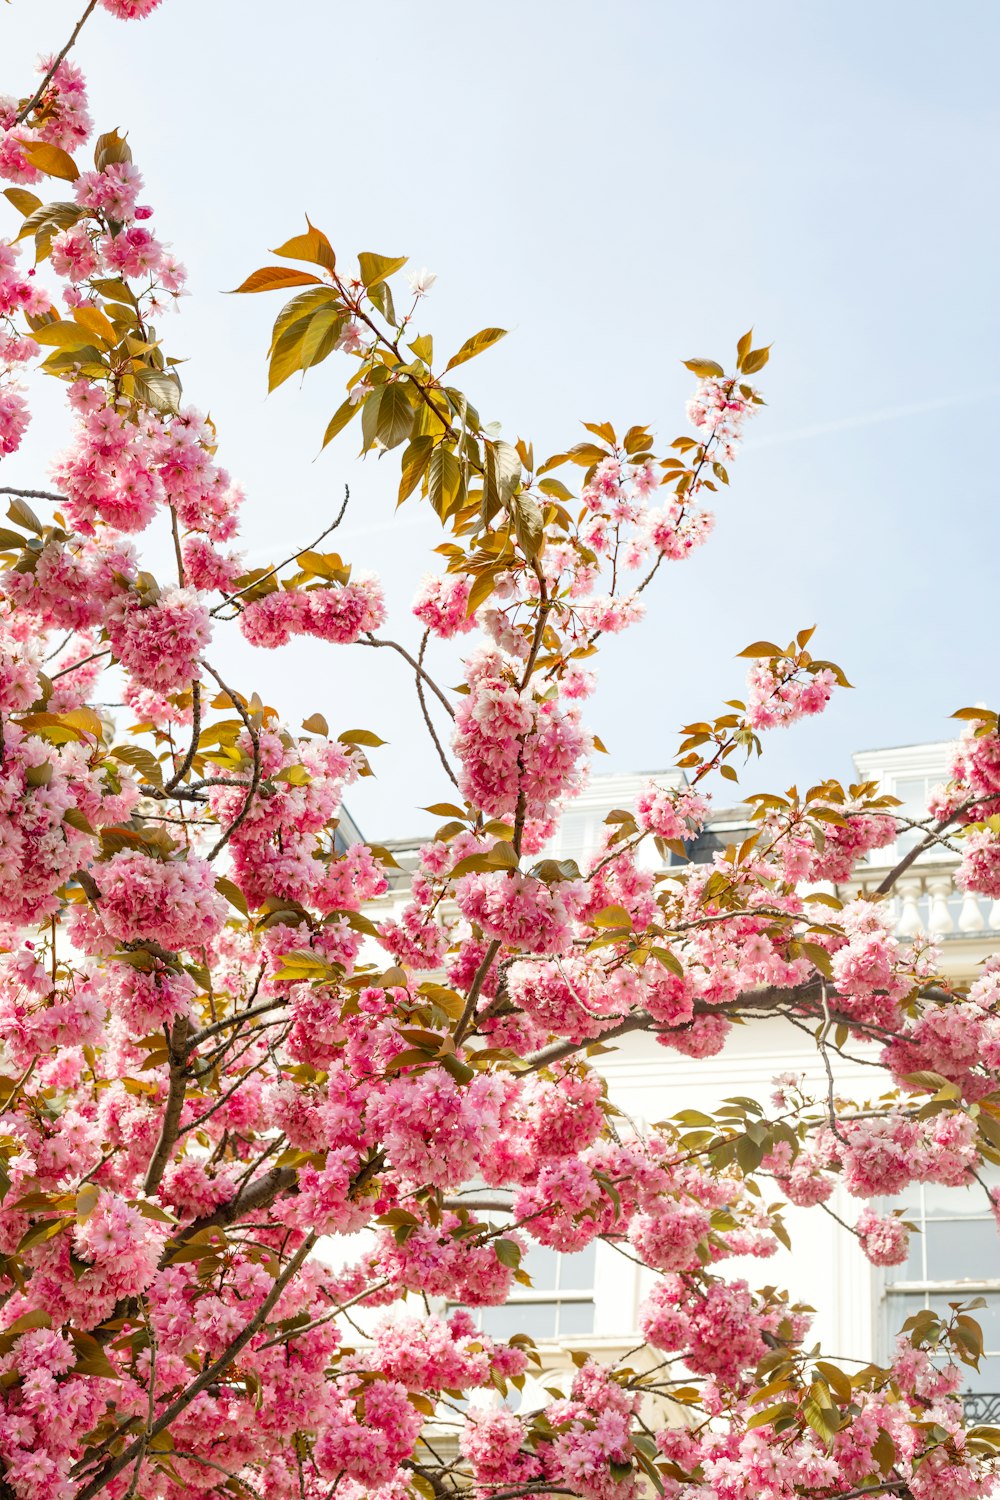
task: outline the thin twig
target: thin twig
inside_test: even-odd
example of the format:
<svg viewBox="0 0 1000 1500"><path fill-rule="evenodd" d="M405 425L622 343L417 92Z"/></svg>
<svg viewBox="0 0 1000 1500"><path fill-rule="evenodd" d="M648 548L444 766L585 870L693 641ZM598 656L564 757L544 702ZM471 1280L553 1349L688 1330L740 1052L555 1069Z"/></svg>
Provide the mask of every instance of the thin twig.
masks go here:
<svg viewBox="0 0 1000 1500"><path fill-rule="evenodd" d="M140 1307L149 1343L148 1405L146 1426L140 1440L140 1449L137 1455L133 1475L123 1500L133 1500L137 1490L143 1463L151 1436L151 1431L155 1417L156 1348L155 1333L144 1306L141 1302Z"/></svg>
<svg viewBox="0 0 1000 1500"><path fill-rule="evenodd" d="M54 682L60 678L96 660L112 654L109 647L90 655L52 674L50 680Z"/></svg>
<svg viewBox="0 0 1000 1500"><path fill-rule="evenodd" d="M97 0L89 0L87 7L74 28L67 42L55 58L42 80L35 94L22 108L16 116L15 124L22 124L37 106L45 90L52 79L59 66L75 43L85 23L96 8Z"/></svg>
<svg viewBox="0 0 1000 1500"><path fill-rule="evenodd" d="M417 668L415 680L418 699L425 723L433 742L444 771L456 788L460 790L459 782L449 763L430 716L424 692L423 679L423 661L430 634L429 628L423 634L417 660Z"/></svg>
<svg viewBox="0 0 1000 1500"><path fill-rule="evenodd" d="M398 643L391 640L376 638L372 633L368 633L363 639L359 638L355 644L379 648L391 648L403 657L435 694L452 719L455 715L454 709L443 692L412 655Z"/></svg>
<svg viewBox="0 0 1000 1500"><path fill-rule="evenodd" d="M213 616L248 592L274 576L305 552L314 550L328 535L340 525L346 512L350 497L349 487L345 484L345 495L341 508L333 522L324 529L315 540L306 546L297 550L282 562L274 566L260 577L241 589L228 596L210 612Z"/></svg>
<svg viewBox="0 0 1000 1500"><path fill-rule="evenodd" d="M190 744L181 765L163 789L164 794L170 794L180 783L192 765L197 750L200 734L202 700L201 699L201 681L196 679L192 681L192 730Z"/></svg>
<svg viewBox="0 0 1000 1500"><path fill-rule="evenodd" d="M169 1086L159 1137L144 1180L144 1192L148 1197L156 1192L180 1134L179 1123L184 1104L189 1074L186 1061L187 1049L188 1019L180 1014L175 1020L168 1036L169 1056Z"/></svg>
<svg viewBox="0 0 1000 1500"><path fill-rule="evenodd" d="M261 760L259 734L254 727L248 712L234 690L230 689L219 675L207 662L203 660L202 664L227 695L244 723L251 740L253 759L253 768L251 778L243 805L237 816L220 837L207 856L207 860L211 862L225 846L247 817L258 788L261 777Z"/></svg>
<svg viewBox="0 0 1000 1500"><path fill-rule="evenodd" d="M17 497L45 500L58 504L68 503L68 497L52 492L37 489L0 486L0 494L11 495Z"/></svg>

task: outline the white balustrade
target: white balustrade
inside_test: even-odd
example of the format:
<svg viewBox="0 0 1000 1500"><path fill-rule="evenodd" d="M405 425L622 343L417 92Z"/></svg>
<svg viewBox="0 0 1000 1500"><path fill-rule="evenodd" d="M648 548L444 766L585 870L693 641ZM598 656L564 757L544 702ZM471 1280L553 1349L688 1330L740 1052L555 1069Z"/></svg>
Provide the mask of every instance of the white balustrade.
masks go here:
<svg viewBox="0 0 1000 1500"><path fill-rule="evenodd" d="M896 882L893 893L894 931L899 938L908 939L924 934L936 940L987 940L991 934L1000 933L1000 900L992 901L971 891L962 891L954 884L954 868L939 867L925 871L912 867ZM858 890L873 889L878 883L882 871L876 869Z"/></svg>

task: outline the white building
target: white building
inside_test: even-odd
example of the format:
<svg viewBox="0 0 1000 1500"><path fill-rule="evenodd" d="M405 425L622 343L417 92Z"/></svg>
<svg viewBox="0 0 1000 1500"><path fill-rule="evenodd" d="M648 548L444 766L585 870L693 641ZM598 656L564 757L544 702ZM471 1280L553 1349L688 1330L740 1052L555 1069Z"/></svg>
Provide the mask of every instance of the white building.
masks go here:
<svg viewBox="0 0 1000 1500"><path fill-rule="evenodd" d="M948 1301L982 1296L988 1304L975 1314L983 1326L987 1354L979 1372L968 1370L969 1411L978 1421L1000 1419L1000 1238L982 1191L916 1185L903 1200L909 1220L919 1226L908 1263L887 1273L873 1269L854 1239L821 1209L788 1209L786 1216L793 1247L766 1261L726 1262L726 1274L745 1274L752 1285L777 1284L816 1309L814 1335L830 1355L881 1361L889 1355L895 1329L920 1305L946 1309ZM803 1074L822 1091L826 1086L822 1062L810 1037L780 1018L736 1028L721 1055L694 1061L640 1033L620 1038L599 1063L613 1100L631 1119L651 1124L684 1108L710 1108L729 1097L749 1094L767 1107L774 1077L784 1072ZM548 1367L564 1367L573 1348L589 1348L610 1360L641 1344L636 1311L653 1278L609 1244L599 1241L587 1251L567 1257L539 1248L526 1259L534 1286L516 1287L511 1303L481 1312L484 1331L499 1334L528 1333L543 1347ZM897 883L891 909L899 936L927 932L940 943L943 970L956 979L971 980L983 959L1000 946L1000 905L957 890L952 879L958 857L937 846L920 856ZM853 757L860 779L879 781L883 791L900 798L904 815L924 816L928 790L945 779L948 743L862 752ZM564 817L557 843L546 854L583 861L598 845L607 812L630 807L649 775L597 775ZM698 862L748 828L746 808L719 812L689 853ZM875 1099L889 1083L880 1069L838 1061L837 1086L848 1098ZM877 852L840 895L873 889L918 836L906 831L894 846ZM828 1206L850 1223L860 1205L839 1186ZM406 901L408 880L399 876L376 917ZM404 868L417 842L398 840L390 846ZM681 784L681 772L667 771L653 776L662 785Z"/></svg>

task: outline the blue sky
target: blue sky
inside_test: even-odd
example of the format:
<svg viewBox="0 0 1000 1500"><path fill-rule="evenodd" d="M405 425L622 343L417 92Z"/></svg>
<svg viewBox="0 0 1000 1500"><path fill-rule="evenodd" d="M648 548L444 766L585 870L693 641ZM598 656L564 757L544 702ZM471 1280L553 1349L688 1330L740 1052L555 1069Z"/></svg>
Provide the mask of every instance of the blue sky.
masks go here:
<svg viewBox="0 0 1000 1500"><path fill-rule="evenodd" d="M167 0L147 22L124 24L99 11L77 45L99 128L127 128L159 229L190 268L192 296L164 330L184 366L185 393L218 421L222 459L247 486L247 546L258 560L311 540L350 482L354 498L339 540L345 557L385 575L397 637L413 640L406 607L438 532L411 504L396 515L392 461L356 463L347 435L317 459L319 436L343 389L335 359L266 399L264 351L278 299L222 296L310 216L348 257L362 248L409 256L439 273L420 320L442 351L484 325L501 324L512 336L462 373L479 409L548 453L578 439L578 419L651 422L664 444L683 429L687 355L724 358L750 323L775 349L761 383L769 405L753 425L710 545L692 560L662 571L644 625L609 643L588 720L610 749L598 769L649 770L673 761L677 726L742 690L741 646L817 623L816 651L840 661L854 685L817 721L769 736L765 761L746 772L746 790L849 773L851 749L950 737L949 713L968 702L997 702L996 562L1000 540L993 435L998 397L998 108L992 62L1000 42L1000 9L986 1L820 5L784 0L694 6L671 0L509 0L501 7L441 0L351 8L314 1ZM370 837L392 836L428 826L418 807L446 792L415 715L411 683L386 653L313 645L264 657L227 638L215 661L297 718L321 708L336 728L372 727L390 741L351 803ZM66 39L82 0L16 0L0 12L1 90L24 92L32 58ZM50 381L31 444L4 465L4 483L38 483L67 429L58 388ZM441 656L442 680L458 680L454 655Z"/></svg>

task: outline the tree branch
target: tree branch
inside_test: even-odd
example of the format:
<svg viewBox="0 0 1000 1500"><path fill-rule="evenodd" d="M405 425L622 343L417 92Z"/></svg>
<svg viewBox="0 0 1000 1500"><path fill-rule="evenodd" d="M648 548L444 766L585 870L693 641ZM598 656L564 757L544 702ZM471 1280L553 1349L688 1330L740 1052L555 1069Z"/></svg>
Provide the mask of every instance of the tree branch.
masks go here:
<svg viewBox="0 0 1000 1500"><path fill-rule="evenodd" d="M454 710L443 692L412 655L396 641L376 638L372 633L368 633L364 639L359 638L354 644L365 645L377 648L391 648L401 655L427 684L436 695L451 718L454 718Z"/></svg>
<svg viewBox="0 0 1000 1500"><path fill-rule="evenodd" d="M304 1262L319 1236L311 1232L275 1280L274 1285L251 1319L217 1359L208 1366L141 1436L103 1469L80 1492L76 1500L91 1500L134 1460L137 1454L180 1415L200 1393L227 1371L237 1357L263 1325L286 1287Z"/></svg>
<svg viewBox="0 0 1000 1500"><path fill-rule="evenodd" d="M340 525L346 512L350 497L349 487L345 483L345 495L341 508L333 522L324 529L314 541L299 549L282 562L274 566L250 584L228 596L210 612L213 616L229 605L233 603L247 593L272 577L298 558L304 552L313 550L334 530Z"/></svg>
<svg viewBox="0 0 1000 1500"><path fill-rule="evenodd" d="M234 820L222 834L206 857L210 863L225 846L247 817L258 788L261 777L261 760L259 736L244 705L234 691L230 689L219 675L207 662L203 660L204 667L229 697L246 728L251 739L253 762L252 774L242 808Z"/></svg>
<svg viewBox="0 0 1000 1500"><path fill-rule="evenodd" d="M180 1133L179 1125L184 1103L188 1078L187 1053L188 1019L180 1014L175 1020L169 1034L169 1089L159 1137L144 1180L144 1193L149 1196L156 1192Z"/></svg>

